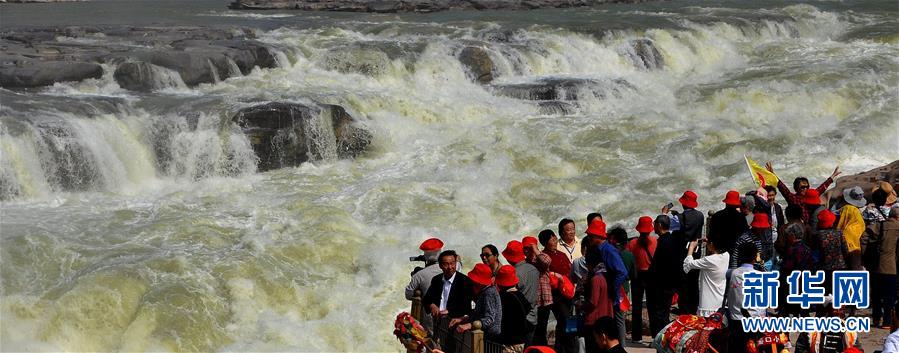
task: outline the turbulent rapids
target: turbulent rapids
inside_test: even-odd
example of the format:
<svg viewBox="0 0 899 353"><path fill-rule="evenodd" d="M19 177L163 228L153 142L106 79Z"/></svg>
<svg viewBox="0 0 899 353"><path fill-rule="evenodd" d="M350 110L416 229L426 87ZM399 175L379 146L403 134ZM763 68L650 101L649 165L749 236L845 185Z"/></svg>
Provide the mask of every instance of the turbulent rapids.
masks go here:
<svg viewBox="0 0 899 353"><path fill-rule="evenodd" d="M407 305L401 294L411 268L405 260L428 233L437 234L472 264L481 245L531 233L559 220L601 210L607 219L632 226L638 215L655 211L688 187L698 191L701 211L715 208L726 190L750 185L742 155L771 161L790 179L801 170L815 183L824 179L835 163L851 174L899 159L899 7L895 1L815 4L663 3L533 11L386 15L227 11L220 2L186 9L174 25L193 27L166 38L166 30L139 23L129 27L110 17L107 25L73 31L42 31L8 22L26 8L2 4L4 39L35 43L62 60L75 55L87 65L61 79L12 70L18 83L0 88L0 296L0 351L395 351L400 349L389 332L389 321ZM110 56L91 47L116 48ZM155 40L129 32L157 33Z"/></svg>

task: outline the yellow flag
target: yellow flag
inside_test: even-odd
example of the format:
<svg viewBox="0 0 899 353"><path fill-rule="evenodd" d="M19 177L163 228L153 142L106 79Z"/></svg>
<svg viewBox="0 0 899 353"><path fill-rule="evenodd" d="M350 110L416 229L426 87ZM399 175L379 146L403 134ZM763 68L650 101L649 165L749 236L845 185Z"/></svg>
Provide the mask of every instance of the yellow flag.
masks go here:
<svg viewBox="0 0 899 353"><path fill-rule="evenodd" d="M762 186L769 185L776 186L779 180L776 175L754 161L747 156L744 156L748 167L753 179L757 185Z"/></svg>

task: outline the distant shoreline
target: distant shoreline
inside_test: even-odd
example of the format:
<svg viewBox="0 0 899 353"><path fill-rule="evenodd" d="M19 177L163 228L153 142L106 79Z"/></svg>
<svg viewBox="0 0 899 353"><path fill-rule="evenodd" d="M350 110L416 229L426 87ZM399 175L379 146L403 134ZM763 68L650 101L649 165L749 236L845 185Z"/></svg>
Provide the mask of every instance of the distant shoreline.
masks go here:
<svg viewBox="0 0 899 353"><path fill-rule="evenodd" d="M413 12L426 13L450 10L527 10L547 8L560 8L583 7L614 3L638 3L644 1L636 0L527 0L523 1L505 0L236 0L227 7L236 10L286 10L386 13Z"/></svg>

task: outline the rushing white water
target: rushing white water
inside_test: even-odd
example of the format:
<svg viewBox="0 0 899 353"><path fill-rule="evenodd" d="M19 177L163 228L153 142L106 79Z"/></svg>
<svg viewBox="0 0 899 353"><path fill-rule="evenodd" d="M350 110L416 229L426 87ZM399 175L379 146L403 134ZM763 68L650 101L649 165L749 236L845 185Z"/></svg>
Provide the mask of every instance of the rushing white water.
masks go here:
<svg viewBox="0 0 899 353"><path fill-rule="evenodd" d="M608 220L632 226L638 216L652 214L687 188L698 190L701 210L715 209L726 190L750 187L742 155L773 161L784 178L802 174L821 182L837 163L848 173L860 171L899 159L899 45L893 11L859 13L794 4L755 9L701 7L676 9L638 5L642 18L670 18L670 22L595 30L574 24L518 26L501 21L415 21L408 17L371 22L355 21L310 28L285 27L262 33L262 40L288 49L279 67L192 88L171 88L143 96L120 89L109 77L32 92L1 92L7 105L0 112L0 191L4 198L0 223L2 289L0 342L5 351L399 351L390 328L395 313L407 307L401 293L412 267L404 261L430 233L462 252L469 267L484 243L498 244L554 225L561 217L575 217L581 230L585 213L600 210ZM334 145L320 145L324 161L257 174L249 142L229 121L236 109L255 102L307 100L342 105L374 133L373 150L354 160L337 160ZM495 64L495 85L531 83L541 79L591 79L598 86L577 89L568 114L545 114L536 102L502 96L499 88L474 83L456 56L465 45L483 47ZM636 64L632 40L650 39L663 61L658 69ZM321 124L306 126L317 144L335 140ZM604 10L579 11L600 17Z"/></svg>

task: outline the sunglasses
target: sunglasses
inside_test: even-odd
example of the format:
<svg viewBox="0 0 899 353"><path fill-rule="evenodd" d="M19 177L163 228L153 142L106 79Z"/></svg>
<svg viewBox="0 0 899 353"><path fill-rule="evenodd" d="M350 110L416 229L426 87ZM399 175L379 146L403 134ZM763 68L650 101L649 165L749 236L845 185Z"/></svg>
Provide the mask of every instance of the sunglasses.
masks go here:
<svg viewBox="0 0 899 353"><path fill-rule="evenodd" d="M491 256L493 256L493 254L487 253L483 253L479 255L481 256L479 257L483 258L487 258Z"/></svg>

